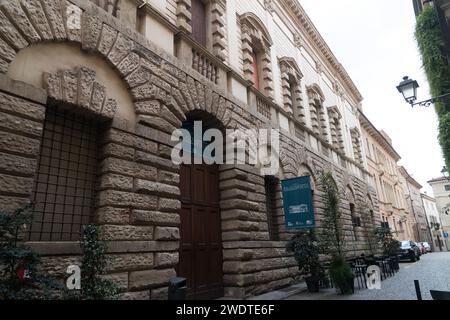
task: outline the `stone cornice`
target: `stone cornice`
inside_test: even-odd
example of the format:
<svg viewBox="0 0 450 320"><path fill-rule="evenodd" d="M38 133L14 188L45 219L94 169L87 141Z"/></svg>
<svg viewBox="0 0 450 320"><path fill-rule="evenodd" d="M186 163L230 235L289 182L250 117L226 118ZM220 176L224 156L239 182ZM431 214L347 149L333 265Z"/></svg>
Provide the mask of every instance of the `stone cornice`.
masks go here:
<svg viewBox="0 0 450 320"><path fill-rule="evenodd" d="M297 0L279 0L280 5L292 15L292 17L296 18L296 22L302 31L303 30L315 46L323 56L328 64L335 71L337 76L341 79L346 86L356 102L359 103L364 99L361 94L343 66L334 55L305 11Z"/></svg>
<svg viewBox="0 0 450 320"><path fill-rule="evenodd" d="M367 131L383 148L395 161L400 161L401 157L393 147L386 139L376 128L370 121L363 112L359 111L359 120L361 124L361 127Z"/></svg>
<svg viewBox="0 0 450 320"><path fill-rule="evenodd" d="M401 166L399 168L400 173L406 178L407 182L408 182L420 190L421 189L424 187L412 177L406 169L405 167Z"/></svg>

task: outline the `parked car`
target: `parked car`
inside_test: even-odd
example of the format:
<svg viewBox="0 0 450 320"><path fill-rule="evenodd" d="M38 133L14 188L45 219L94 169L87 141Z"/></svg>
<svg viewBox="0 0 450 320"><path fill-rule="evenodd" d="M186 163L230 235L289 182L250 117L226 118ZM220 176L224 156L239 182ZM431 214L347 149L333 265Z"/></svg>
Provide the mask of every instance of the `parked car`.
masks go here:
<svg viewBox="0 0 450 320"><path fill-rule="evenodd" d="M400 242L400 248L398 256L400 261L407 260L414 262L420 260L420 254L421 256L420 250L416 243L410 240L405 240Z"/></svg>
<svg viewBox="0 0 450 320"><path fill-rule="evenodd" d="M432 249L429 243L427 242L422 242L422 244L425 248L427 253L428 251L428 253L432 252Z"/></svg>
<svg viewBox="0 0 450 320"><path fill-rule="evenodd" d="M427 253L426 249L421 242L418 242L416 243L418 247L420 250L421 255L425 254Z"/></svg>

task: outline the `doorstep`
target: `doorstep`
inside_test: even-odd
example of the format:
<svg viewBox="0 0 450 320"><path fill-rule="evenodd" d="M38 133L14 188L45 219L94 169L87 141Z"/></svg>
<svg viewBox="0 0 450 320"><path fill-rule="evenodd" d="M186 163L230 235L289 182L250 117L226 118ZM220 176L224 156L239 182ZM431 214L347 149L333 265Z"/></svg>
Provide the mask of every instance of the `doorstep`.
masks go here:
<svg viewBox="0 0 450 320"><path fill-rule="evenodd" d="M307 291L307 286L305 282L302 282L285 288L274 291L273 291L260 295L249 298L246 300L282 300L301 293Z"/></svg>

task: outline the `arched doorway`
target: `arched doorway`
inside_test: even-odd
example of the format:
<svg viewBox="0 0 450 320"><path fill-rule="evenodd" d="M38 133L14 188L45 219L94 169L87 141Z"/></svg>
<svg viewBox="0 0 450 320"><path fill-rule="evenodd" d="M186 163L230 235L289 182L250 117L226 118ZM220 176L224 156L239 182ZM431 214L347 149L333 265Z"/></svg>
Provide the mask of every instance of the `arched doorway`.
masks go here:
<svg viewBox="0 0 450 320"><path fill-rule="evenodd" d="M208 165L204 163L196 164L192 159L191 164L181 164L180 173L181 211L180 210L181 224L180 230L181 236L178 275L188 279L188 291L187 295L189 299L212 299L222 297L224 293L223 284L223 272L221 219L219 203L220 199L219 188L219 164ZM190 131L193 137L193 126L195 121L201 121L204 131L212 128L221 129L221 124L212 116L204 112L197 112L187 114L187 120L183 124L184 129ZM198 151L194 151L191 159L200 157Z"/></svg>

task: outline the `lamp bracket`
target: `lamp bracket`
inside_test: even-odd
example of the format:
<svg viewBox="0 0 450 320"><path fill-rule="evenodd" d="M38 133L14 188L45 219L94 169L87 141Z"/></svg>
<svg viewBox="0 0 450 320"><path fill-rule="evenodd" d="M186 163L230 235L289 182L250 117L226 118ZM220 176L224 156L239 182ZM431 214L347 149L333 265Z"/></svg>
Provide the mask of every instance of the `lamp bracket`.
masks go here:
<svg viewBox="0 0 450 320"><path fill-rule="evenodd" d="M416 106L417 105L425 107L429 107L437 102L444 102L446 101L445 97L446 98L450 96L450 93L443 95L423 101L415 103L413 101L411 102L410 103L412 107Z"/></svg>

